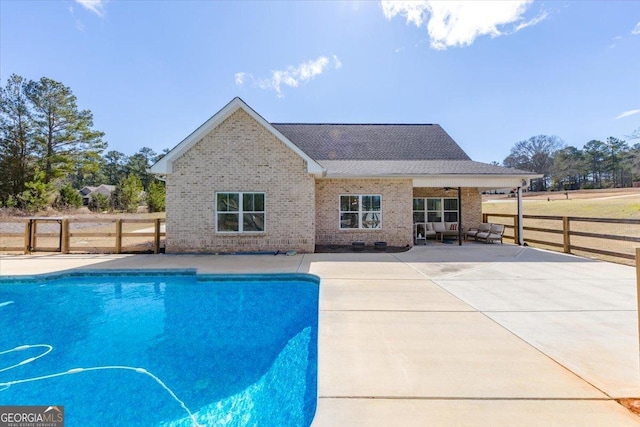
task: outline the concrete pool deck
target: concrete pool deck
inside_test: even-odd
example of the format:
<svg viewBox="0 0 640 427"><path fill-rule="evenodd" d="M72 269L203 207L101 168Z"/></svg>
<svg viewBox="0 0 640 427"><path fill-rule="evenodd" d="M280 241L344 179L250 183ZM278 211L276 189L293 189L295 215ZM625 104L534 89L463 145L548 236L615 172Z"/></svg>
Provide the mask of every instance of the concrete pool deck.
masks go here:
<svg viewBox="0 0 640 427"><path fill-rule="evenodd" d="M320 305L318 407L313 426L530 426L640 426L640 419L613 399L640 397L640 383L635 268L513 245L467 244L461 246L433 244L394 254L312 254L288 256L142 255L66 255L0 256L0 275L28 275L73 269L197 268L200 273L244 273L307 272L321 276Z"/></svg>

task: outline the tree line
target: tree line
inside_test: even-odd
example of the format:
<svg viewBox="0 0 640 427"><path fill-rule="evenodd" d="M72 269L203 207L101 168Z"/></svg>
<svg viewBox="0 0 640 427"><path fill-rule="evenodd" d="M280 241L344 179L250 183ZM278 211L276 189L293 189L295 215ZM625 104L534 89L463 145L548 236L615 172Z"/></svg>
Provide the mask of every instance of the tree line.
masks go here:
<svg viewBox="0 0 640 427"><path fill-rule="evenodd" d="M158 153L146 146L130 156L115 150L108 151L103 132L93 129L93 115L90 110L80 110L72 90L61 83L45 77L35 81L13 74L0 89L0 207L15 207L28 211L36 211L51 206L58 208L78 207L82 202L78 190L86 186L115 185L116 189L109 198L98 195L92 198L90 208L100 211L109 209L135 211L144 197L150 211L163 211L165 207L165 185L148 172L148 168L169 151ZM532 181L531 189L535 191L622 187L632 186L634 181L640 181L640 143L630 146L628 142L612 136L605 141L591 140L580 149L566 144L558 136L538 135L514 145L501 165L544 174L542 179ZM628 139L640 139L640 127Z"/></svg>
<svg viewBox="0 0 640 427"><path fill-rule="evenodd" d="M608 137L606 141L594 140L588 141L581 149L567 145L559 136L539 135L517 143L511 149L510 153L502 162L503 166L531 171L544 175L542 179L532 180L531 187L533 191L615 188L633 186L633 181L640 181L640 143L630 145L627 141L614 137ZM631 140L640 139L640 128L627 138Z"/></svg>
<svg viewBox="0 0 640 427"><path fill-rule="evenodd" d="M5 86L0 88L0 207L15 207L28 211L36 211L51 206L62 208L78 207L82 202L78 190L86 186L97 186L101 184L115 185L116 189L108 201L98 195L90 207L96 210L109 209L135 211L141 201L145 198L150 211L164 211L164 184L146 170L169 150L159 154L147 146L130 156L115 150L105 152L108 146L104 139L104 133L93 128L93 115L90 110L78 109L76 98L71 89L61 83L45 77L35 81L14 74L9 77Z"/></svg>

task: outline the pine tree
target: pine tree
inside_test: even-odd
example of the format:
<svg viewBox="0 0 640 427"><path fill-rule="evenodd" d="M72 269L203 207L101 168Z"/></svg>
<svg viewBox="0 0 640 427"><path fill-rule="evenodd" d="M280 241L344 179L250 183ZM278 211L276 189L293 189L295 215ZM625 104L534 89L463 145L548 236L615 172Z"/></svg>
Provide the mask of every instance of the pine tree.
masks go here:
<svg viewBox="0 0 640 427"><path fill-rule="evenodd" d="M154 175L148 172L149 167L153 164L154 160L158 155L151 148L143 147L135 154L129 157L126 167L127 173L136 175L140 179L145 190L148 190L150 184L154 179Z"/></svg>
<svg viewBox="0 0 640 427"><path fill-rule="evenodd" d="M52 189L50 183L45 182L45 173L37 170L32 181L25 183L25 189L18 197L18 206L22 209L29 212L34 213L44 209L51 204L51 197Z"/></svg>
<svg viewBox="0 0 640 427"><path fill-rule="evenodd" d="M99 154L105 149L106 143L102 141L103 132L92 130L93 124L93 116L90 110L78 110L75 96L69 88L60 83L48 78L44 77L37 81L30 81L26 86L26 94L28 99L32 104L32 123L40 161L40 168L45 172L44 181L48 183L73 171L76 163L81 163L92 157L87 155L92 152Z"/></svg>
<svg viewBox="0 0 640 427"><path fill-rule="evenodd" d="M92 194L91 199L88 206L91 211L98 212L102 212L109 209L110 205L110 199L106 195L99 193L95 193L97 194Z"/></svg>
<svg viewBox="0 0 640 427"><path fill-rule="evenodd" d="M58 196L56 197L55 206L58 209L75 209L79 208L82 204L82 198L79 192L71 186L71 184L67 183L58 190Z"/></svg>
<svg viewBox="0 0 640 427"><path fill-rule="evenodd" d="M120 182L118 186L119 188L119 200L120 208L130 213L135 213L137 210L142 200L143 188L142 183L136 175L130 174Z"/></svg>
<svg viewBox="0 0 640 427"><path fill-rule="evenodd" d="M166 207L165 196L165 182L157 180L153 180L150 184L147 194L147 204L149 212L164 212Z"/></svg>
<svg viewBox="0 0 640 427"><path fill-rule="evenodd" d="M14 74L8 79L6 87L0 89L0 171L0 202L6 206L11 198L13 204L17 197L26 190L26 183L33 180L35 173L35 166L34 145L29 101L25 93L27 82L24 78Z"/></svg>
<svg viewBox="0 0 640 427"><path fill-rule="evenodd" d="M126 176L125 164L127 163L127 156L122 152L111 150L106 153L103 157L104 161L102 165L102 172L105 177L107 184L115 185Z"/></svg>

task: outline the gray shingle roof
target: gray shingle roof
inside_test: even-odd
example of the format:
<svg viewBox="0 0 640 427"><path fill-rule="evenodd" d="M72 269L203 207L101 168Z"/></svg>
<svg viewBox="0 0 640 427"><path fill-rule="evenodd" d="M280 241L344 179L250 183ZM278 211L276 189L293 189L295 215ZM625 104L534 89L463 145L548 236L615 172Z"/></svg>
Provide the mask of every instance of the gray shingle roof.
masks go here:
<svg viewBox="0 0 640 427"><path fill-rule="evenodd" d="M433 175L518 175L537 175L537 174L512 168L501 167L470 160L356 160L319 160L320 164L327 169L327 176L341 176L345 177L354 176L398 176Z"/></svg>
<svg viewBox="0 0 640 427"><path fill-rule="evenodd" d="M323 160L471 160L468 156L448 134L438 124L285 124L271 123L275 128L310 157L319 162Z"/></svg>

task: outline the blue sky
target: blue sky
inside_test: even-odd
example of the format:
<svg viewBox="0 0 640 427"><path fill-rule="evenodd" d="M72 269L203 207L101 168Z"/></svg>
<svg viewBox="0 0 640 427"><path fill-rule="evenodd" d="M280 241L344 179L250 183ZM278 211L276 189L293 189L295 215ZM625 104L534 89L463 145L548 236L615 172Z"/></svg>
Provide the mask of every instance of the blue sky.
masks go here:
<svg viewBox="0 0 640 427"><path fill-rule="evenodd" d="M579 148L592 139L623 138L640 128L640 1L466 2L331 2L87 1L0 1L0 77L3 86L12 72L34 80L46 76L71 87L81 107L93 111L95 128L106 133L109 149L131 155L145 145L159 151L174 146L237 95L270 122L405 123L440 123L475 161L503 161L514 144L537 134L552 134Z"/></svg>

